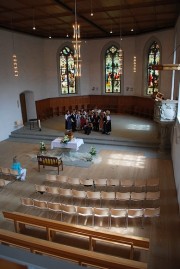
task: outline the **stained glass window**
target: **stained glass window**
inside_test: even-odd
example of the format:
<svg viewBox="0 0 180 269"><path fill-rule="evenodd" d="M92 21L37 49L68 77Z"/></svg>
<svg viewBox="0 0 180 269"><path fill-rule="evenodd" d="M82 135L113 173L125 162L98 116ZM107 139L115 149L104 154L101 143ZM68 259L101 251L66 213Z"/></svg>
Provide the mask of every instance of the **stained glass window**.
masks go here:
<svg viewBox="0 0 180 269"><path fill-rule="evenodd" d="M147 82L148 87L147 88L147 93L148 95L152 95L154 92L158 92L159 88L159 70L152 70L151 66L154 65L158 65L160 62L160 49L158 44L155 40L151 45L148 52L148 60L147 77L148 81Z"/></svg>
<svg viewBox="0 0 180 269"><path fill-rule="evenodd" d="M60 85L61 93L62 95L67 94L72 94L76 93L76 82L74 74L74 56L73 52L69 47L65 46L60 52L60 58L59 56L60 66Z"/></svg>
<svg viewBox="0 0 180 269"><path fill-rule="evenodd" d="M116 46L111 46L110 48L106 50L105 57L105 92L108 93L120 93L121 91L121 79L122 69L120 56L118 48L114 47Z"/></svg>

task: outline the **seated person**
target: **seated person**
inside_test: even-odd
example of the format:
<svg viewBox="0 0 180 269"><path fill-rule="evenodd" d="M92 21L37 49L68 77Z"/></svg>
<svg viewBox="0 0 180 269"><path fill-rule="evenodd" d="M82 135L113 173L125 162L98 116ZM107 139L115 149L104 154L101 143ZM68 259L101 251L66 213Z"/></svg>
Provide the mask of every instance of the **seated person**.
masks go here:
<svg viewBox="0 0 180 269"><path fill-rule="evenodd" d="M21 166L20 162L17 161L17 157L16 155L13 159L13 163L11 167L11 169L19 171L18 172L17 180L18 179L22 181L25 181L26 175L26 169L21 167Z"/></svg>
<svg viewBox="0 0 180 269"><path fill-rule="evenodd" d="M92 129L92 123L90 122L88 122L88 119L86 123L83 128L83 129L85 132L85 134L89 135L91 133Z"/></svg>

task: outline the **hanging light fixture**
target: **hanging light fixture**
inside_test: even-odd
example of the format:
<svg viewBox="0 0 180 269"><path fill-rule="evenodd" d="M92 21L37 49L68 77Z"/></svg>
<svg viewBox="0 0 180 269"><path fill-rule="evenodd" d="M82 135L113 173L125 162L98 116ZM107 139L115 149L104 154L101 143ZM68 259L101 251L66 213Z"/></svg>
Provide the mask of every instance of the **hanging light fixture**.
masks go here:
<svg viewBox="0 0 180 269"><path fill-rule="evenodd" d="M35 21L35 10L33 10L33 28L31 28L35 31L36 30Z"/></svg>
<svg viewBox="0 0 180 269"><path fill-rule="evenodd" d="M93 16L94 15L93 12L92 4L92 0L91 1L91 11L90 15Z"/></svg>
<svg viewBox="0 0 180 269"><path fill-rule="evenodd" d="M123 52L121 46L122 41L121 30L121 3L120 5L120 14L119 19L120 17L119 21L120 31L120 36L119 51L119 74L122 75L123 71Z"/></svg>
<svg viewBox="0 0 180 269"><path fill-rule="evenodd" d="M136 70L136 56L134 56L133 59L133 71L135 74Z"/></svg>
<svg viewBox="0 0 180 269"><path fill-rule="evenodd" d="M17 56L15 52L14 39L14 32L12 32L12 37L13 49L13 53L12 57L13 65L14 76L17 77L18 77L19 73L18 68Z"/></svg>
<svg viewBox="0 0 180 269"><path fill-rule="evenodd" d="M75 24L73 26L73 40L72 42L74 46L74 63L75 61L74 68L74 74L76 77L81 76L81 60L80 57L81 59L80 47L81 49L80 44L81 44L80 37L80 25L78 25L77 20L76 2L76 0L75 1Z"/></svg>

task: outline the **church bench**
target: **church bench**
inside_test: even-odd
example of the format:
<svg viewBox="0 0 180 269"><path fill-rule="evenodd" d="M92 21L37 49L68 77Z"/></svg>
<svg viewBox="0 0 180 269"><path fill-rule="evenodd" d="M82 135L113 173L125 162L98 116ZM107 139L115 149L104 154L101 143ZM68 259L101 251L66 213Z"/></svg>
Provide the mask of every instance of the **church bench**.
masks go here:
<svg viewBox="0 0 180 269"><path fill-rule="evenodd" d="M53 256L62 259L68 260L79 264L80 265L87 265L94 266L99 268L130 269L147 269L147 263L132 260L99 253L95 253L91 251L73 247L67 246L57 243L47 241L42 239L36 238L29 236L20 234L6 230L0 229L0 242L6 244L10 246L22 247L27 249L34 253Z"/></svg>
<svg viewBox="0 0 180 269"><path fill-rule="evenodd" d="M72 234L76 236L84 237L89 240L89 250L93 250L94 247L97 240L106 241L110 243L126 244L130 246L131 250L130 256L132 259L134 248L138 248L142 249L149 250L149 243L150 243L148 238L134 236L130 236L113 233L106 231L98 231L89 227L83 227L54 220L17 212L11 212L3 211L3 216L7 219L14 222L15 230L19 234L23 228L27 225L33 226L40 228L47 231L47 240L52 241L56 233L61 232ZM133 249L132 247L133 244Z"/></svg>
<svg viewBox="0 0 180 269"><path fill-rule="evenodd" d="M39 173L40 171L40 167L42 164L43 168L46 166L57 167L58 169L58 175L59 173L59 168L61 165L63 171L63 162L61 158L49 156L39 155L37 155L38 165Z"/></svg>

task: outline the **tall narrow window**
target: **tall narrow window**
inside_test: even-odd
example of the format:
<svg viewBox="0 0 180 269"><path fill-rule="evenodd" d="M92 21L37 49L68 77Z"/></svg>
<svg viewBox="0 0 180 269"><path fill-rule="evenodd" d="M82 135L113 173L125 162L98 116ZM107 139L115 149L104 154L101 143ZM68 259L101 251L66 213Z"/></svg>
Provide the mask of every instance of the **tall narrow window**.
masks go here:
<svg viewBox="0 0 180 269"><path fill-rule="evenodd" d="M119 50L115 46L111 46L110 48L106 50L105 59L105 92L108 93L120 93L121 91L121 73L120 71L122 67L119 65L121 64L120 59Z"/></svg>
<svg viewBox="0 0 180 269"><path fill-rule="evenodd" d="M154 41L151 45L148 52L148 60L147 77L148 81L147 82L148 87L147 88L147 93L148 95L152 95L154 92L158 92L159 86L159 70L152 70L151 65L158 65L160 62L160 49L158 43Z"/></svg>
<svg viewBox="0 0 180 269"><path fill-rule="evenodd" d="M74 56L73 52L69 47L65 46L60 52L60 58L59 56L60 66L60 83L61 93L62 95L67 94L72 94L76 93L76 82L74 74Z"/></svg>

